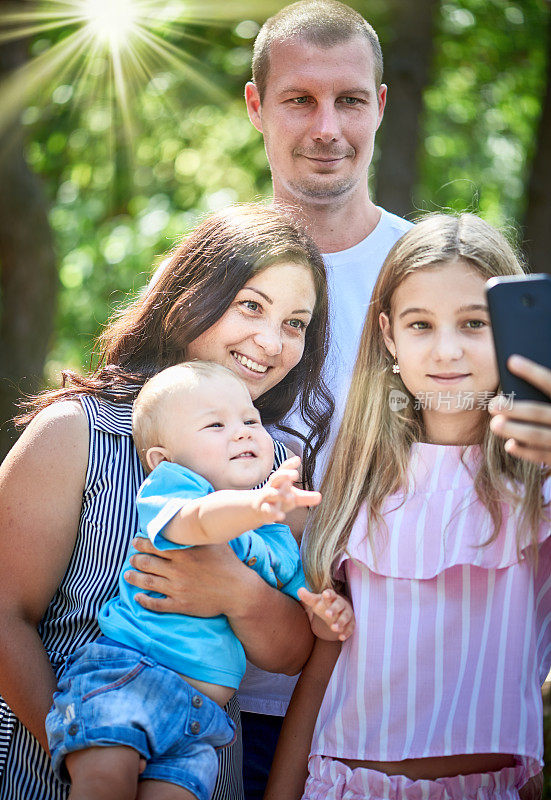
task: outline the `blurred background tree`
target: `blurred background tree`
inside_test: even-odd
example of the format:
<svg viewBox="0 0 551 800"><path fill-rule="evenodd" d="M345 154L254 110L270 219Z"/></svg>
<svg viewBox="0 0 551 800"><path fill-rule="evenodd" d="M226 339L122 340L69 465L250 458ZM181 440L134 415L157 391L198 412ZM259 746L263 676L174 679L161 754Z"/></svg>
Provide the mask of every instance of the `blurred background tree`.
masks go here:
<svg viewBox="0 0 551 800"><path fill-rule="evenodd" d="M144 285L152 268L203 214L230 203L270 196L270 179L260 135L249 124L242 99L243 84L250 76L251 49L259 24L285 3L247 0L159 3L144 24L139 53L122 85L120 62L125 45L108 39L103 46L92 38L99 30L83 26L83 13L56 26L52 21L52 7L69 7L67 3L22 0L2 3L0 26L0 211L0 459L15 436L8 423L17 393L41 384L58 385L61 367L85 368L90 362L91 342L115 306ZM382 40L390 94L371 176L376 200L389 209L413 218L422 211L446 208L475 210L492 222L518 232L521 242L525 223L530 254L539 271L547 268L551 148L549 135L549 2L545 0L353 0L350 4L372 21ZM149 0L95 0L96 7L105 6L112 31L116 5L142 7ZM74 0L74 7L93 7L94 0ZM69 57L62 49L80 36Z"/></svg>

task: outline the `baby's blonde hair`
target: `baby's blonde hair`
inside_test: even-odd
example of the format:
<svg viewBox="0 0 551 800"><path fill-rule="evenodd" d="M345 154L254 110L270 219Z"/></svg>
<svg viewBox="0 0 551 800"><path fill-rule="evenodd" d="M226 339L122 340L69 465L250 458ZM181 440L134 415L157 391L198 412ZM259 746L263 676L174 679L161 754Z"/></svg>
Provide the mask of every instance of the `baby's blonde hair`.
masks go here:
<svg viewBox="0 0 551 800"><path fill-rule="evenodd" d="M192 390L204 379L214 377L231 377L249 391L244 382L228 368L215 362L193 360L175 365L162 370L146 382L137 396L133 406L132 417L132 433L136 449L146 473L151 472L146 459L147 451L161 441L161 427L166 417L166 401L183 389Z"/></svg>
<svg viewBox="0 0 551 800"><path fill-rule="evenodd" d="M383 311L392 322L391 301L396 290L411 273L463 259L484 278L522 273L523 269L512 248L501 233L475 215L464 213L459 215L436 214L426 217L406 233L389 252L377 280L362 335L345 411L322 486L323 502L316 510L308 536L304 557L306 574L315 592L333 584L333 565L346 550L351 529L361 506L366 502L368 514L367 538L373 546L375 531L380 529L383 520L380 511L387 496L406 489L411 444L424 439L422 412L411 402L399 412L391 411L388 398L392 390L407 391L399 376L392 373L392 359L385 345L379 323L379 316ZM517 549L531 544L535 552L538 529L543 517L542 483L547 474L536 465L511 456L505 451L502 440L491 433L488 414L479 435L484 459L473 481L477 494L491 514L494 531L484 545L496 540L502 521L502 504L507 503L520 511L520 522L517 533Z"/></svg>

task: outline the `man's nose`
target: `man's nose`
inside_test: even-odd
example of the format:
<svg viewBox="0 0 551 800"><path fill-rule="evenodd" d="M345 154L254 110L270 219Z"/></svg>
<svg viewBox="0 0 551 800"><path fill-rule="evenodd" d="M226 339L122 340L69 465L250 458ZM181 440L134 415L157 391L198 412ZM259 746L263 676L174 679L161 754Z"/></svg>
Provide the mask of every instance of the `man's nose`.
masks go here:
<svg viewBox="0 0 551 800"><path fill-rule="evenodd" d="M332 99L330 102L323 103L319 103L316 109L311 130L312 139L326 143L338 140L341 132L338 112Z"/></svg>

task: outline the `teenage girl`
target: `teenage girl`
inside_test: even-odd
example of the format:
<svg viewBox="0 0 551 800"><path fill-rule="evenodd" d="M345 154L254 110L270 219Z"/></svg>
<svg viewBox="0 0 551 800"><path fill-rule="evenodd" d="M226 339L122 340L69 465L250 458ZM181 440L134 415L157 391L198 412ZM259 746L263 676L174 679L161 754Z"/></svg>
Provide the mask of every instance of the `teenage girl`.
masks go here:
<svg viewBox="0 0 551 800"><path fill-rule="evenodd" d="M317 800L376 798L519 798L519 789L541 772L543 747L541 687L551 663L551 531L549 511L551 469L514 457L490 429L487 405L499 384L484 286L489 277L523 272L513 252L502 235L474 215L434 215L417 224L390 251L377 282L362 337L345 414L322 489L323 503L314 518L306 544L305 567L314 590L344 582L353 601L357 631L344 645L327 686L339 650L319 642L299 684L284 729L266 798ZM307 785L299 762L310 746ZM320 708L312 740L313 719Z"/></svg>

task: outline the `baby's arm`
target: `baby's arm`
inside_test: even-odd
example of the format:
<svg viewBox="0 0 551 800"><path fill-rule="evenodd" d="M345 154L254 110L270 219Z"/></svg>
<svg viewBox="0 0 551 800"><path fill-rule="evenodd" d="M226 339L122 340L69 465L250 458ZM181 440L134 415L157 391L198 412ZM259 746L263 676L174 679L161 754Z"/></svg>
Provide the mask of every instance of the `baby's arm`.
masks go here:
<svg viewBox="0 0 551 800"><path fill-rule="evenodd" d="M313 593L302 587L298 592L299 597L308 615L313 633L319 638L329 641L344 641L353 633L355 626L355 621L353 609L349 600L331 589L325 589L321 594Z"/></svg>
<svg viewBox="0 0 551 800"><path fill-rule="evenodd" d="M163 537L175 543L189 545L200 545L225 543L248 530L264 525L284 520L287 512L300 506L317 505L321 499L320 493L298 489L293 484L299 480L298 468L300 464L299 457L294 457L284 462L271 476L266 485L260 489L246 490L221 490L187 502L163 529Z"/></svg>

